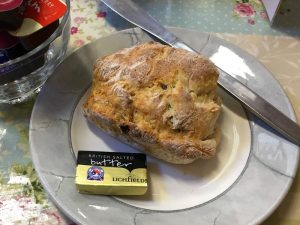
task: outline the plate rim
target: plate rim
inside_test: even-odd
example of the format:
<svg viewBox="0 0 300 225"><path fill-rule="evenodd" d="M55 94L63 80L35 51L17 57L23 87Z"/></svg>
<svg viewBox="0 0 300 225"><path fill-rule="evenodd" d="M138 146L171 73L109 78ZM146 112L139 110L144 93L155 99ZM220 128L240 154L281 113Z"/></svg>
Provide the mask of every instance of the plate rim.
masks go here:
<svg viewBox="0 0 300 225"><path fill-rule="evenodd" d="M61 203L56 199L55 194L50 192L51 186L50 188L47 180L39 169L35 169L45 189L50 195L51 198L59 208L70 218L79 223L82 223L76 219L69 210L63 208ZM287 183L287 187L284 192L273 204L272 206L268 208L270 210L265 211L261 217L256 219L255 224L263 221L275 210L285 197L289 190L293 182L294 177L290 177L291 179ZM34 166L38 165L38 160L37 155L33 152L34 147L32 141L32 128L33 118L31 115L30 124L29 135L29 139L30 149ZM251 140L250 153L248 157L247 162L244 168L242 174L247 170L249 161L253 151L253 132L252 125L250 122L249 127L250 125ZM112 35L118 35L122 33L138 29L136 28L119 31L98 39L96 41L106 38ZM284 96L287 101L290 108L293 109L293 107L289 99L283 89L279 90L284 93ZM34 106L32 110L32 116L38 106L38 102L39 96L38 96L35 102ZM191 31L195 33L201 34L202 33L197 31L181 28L171 28L173 29L177 29L185 31ZM248 122L250 121L252 116L246 111ZM214 198L208 202L194 207L200 207L216 199ZM68 129L72 126L72 119L68 123ZM296 118L294 110L289 117L292 117ZM76 103L73 107L71 118L73 117L74 110L76 106ZM238 182L242 177L240 174L238 178L234 183ZM277 79L273 75L273 78L279 85L281 87ZM295 167L297 168L299 164L299 156ZM73 55L75 55L77 51L68 56L69 59ZM81 94L75 102L77 103L80 99ZM59 67L61 67L64 63L63 61ZM264 67L264 65L259 62L260 65ZM227 190L221 194L222 195L227 192ZM230 189L234 184L227 189L231 190ZM48 79L51 80L53 76ZM242 48L241 51L245 52ZM231 43L228 44L232 45ZM87 89L88 87L84 88Z"/></svg>

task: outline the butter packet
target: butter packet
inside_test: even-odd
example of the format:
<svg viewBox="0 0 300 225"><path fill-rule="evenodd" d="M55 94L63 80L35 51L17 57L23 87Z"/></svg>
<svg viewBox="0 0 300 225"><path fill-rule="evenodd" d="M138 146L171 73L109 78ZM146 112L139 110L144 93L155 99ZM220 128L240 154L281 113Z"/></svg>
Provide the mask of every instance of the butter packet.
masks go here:
<svg viewBox="0 0 300 225"><path fill-rule="evenodd" d="M147 178L146 155L141 153L131 153L109 152L83 151L79 151L77 159L76 176L75 182L77 188L80 193L111 195L142 195L146 193L147 189Z"/></svg>

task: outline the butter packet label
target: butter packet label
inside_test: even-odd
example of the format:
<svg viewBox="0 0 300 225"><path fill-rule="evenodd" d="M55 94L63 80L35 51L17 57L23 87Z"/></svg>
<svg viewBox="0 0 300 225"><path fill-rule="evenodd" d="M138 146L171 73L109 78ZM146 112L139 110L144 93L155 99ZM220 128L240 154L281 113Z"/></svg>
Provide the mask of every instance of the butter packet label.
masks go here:
<svg viewBox="0 0 300 225"><path fill-rule="evenodd" d="M146 155L141 153L131 153L109 152L79 151L77 159L76 176L75 182L77 188L80 193L114 195L141 195L146 193L147 189L147 176Z"/></svg>

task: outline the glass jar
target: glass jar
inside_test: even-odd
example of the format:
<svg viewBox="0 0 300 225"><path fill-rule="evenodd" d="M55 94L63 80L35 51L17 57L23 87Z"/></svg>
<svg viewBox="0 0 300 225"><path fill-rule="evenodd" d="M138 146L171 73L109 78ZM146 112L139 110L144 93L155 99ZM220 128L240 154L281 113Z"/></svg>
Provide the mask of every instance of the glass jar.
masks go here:
<svg viewBox="0 0 300 225"><path fill-rule="evenodd" d="M0 65L0 75L5 73L9 81L2 80L0 87L0 103L10 103L12 104L22 102L28 99L35 93L39 92L42 86L48 78L62 61L66 53L70 36L70 0L64 0L67 6L67 10L63 17L59 21L59 25L51 35L45 41L35 48L27 53L15 59L6 62Z"/></svg>

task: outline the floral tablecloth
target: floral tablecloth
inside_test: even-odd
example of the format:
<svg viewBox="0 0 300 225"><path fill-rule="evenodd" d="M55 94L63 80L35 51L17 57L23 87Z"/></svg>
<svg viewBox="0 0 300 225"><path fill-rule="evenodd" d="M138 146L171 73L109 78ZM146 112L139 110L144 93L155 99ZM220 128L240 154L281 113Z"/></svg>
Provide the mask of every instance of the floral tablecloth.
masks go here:
<svg viewBox="0 0 300 225"><path fill-rule="evenodd" d="M239 46L258 58L275 76L280 82L287 93L295 109L298 119L300 119L300 105L299 101L300 95L300 40L294 37L300 34L300 28L294 24L283 27L270 27L265 10L260 0L225 0L221 1L201 0L197 1L171 0L153 1L141 0L136 2L148 11L164 25L184 27L206 32L213 32L217 35ZM74 224L68 218L64 217L48 198L36 174L31 161L28 140L28 131L31 112L35 99L17 105L0 105L0 224ZM118 17L99 1L83 0L71 0L71 36L68 53L69 54L84 45L100 37L105 36L117 30L132 26ZM298 173L293 186L285 199L275 212L263 224L276 224L293 225L300 224L300 216L297 210L300 206L300 182ZM280 9L278 21L284 22L294 13L295 8L291 8L290 4L287 0Z"/></svg>

